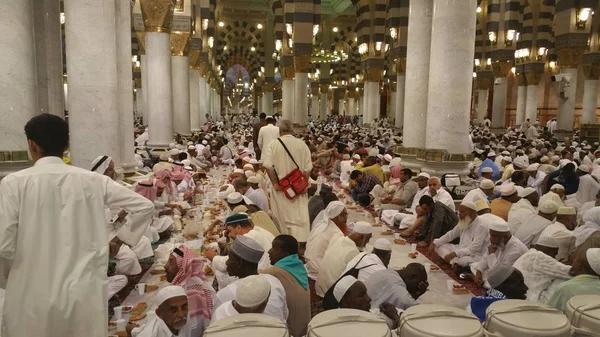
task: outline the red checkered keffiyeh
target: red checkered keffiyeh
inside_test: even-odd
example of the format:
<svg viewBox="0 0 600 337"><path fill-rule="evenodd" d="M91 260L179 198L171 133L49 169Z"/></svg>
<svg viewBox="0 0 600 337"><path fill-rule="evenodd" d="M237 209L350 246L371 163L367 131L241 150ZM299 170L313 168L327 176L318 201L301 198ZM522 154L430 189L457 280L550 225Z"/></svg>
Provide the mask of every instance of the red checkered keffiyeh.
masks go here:
<svg viewBox="0 0 600 337"><path fill-rule="evenodd" d="M177 254L173 254L176 258L179 271L173 280L172 284L181 286L186 289L190 317L194 317L202 314L205 318L210 319L214 304L212 300L211 292L203 287L201 284L197 284L185 285L192 277L197 277L206 282L207 279L203 271L204 265L202 259L197 257L194 252L193 252L183 245L178 248L183 252L184 256L182 257Z"/></svg>

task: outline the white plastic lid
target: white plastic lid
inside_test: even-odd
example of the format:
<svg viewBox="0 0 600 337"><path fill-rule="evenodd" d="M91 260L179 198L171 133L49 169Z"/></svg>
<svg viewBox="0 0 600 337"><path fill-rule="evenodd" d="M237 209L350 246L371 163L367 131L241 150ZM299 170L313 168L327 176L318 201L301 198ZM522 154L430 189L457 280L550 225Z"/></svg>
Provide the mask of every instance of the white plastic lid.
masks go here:
<svg viewBox="0 0 600 337"><path fill-rule="evenodd" d="M336 309L323 312L315 316L309 323L307 333L307 337L363 337L367 336L372 337L391 337L391 332L386 322L382 319L369 312L352 309Z"/></svg>
<svg viewBox="0 0 600 337"><path fill-rule="evenodd" d="M568 303L566 309L566 314L571 323L572 326L576 328L581 328L588 331L600 332L600 296L596 295L579 295L571 298Z"/></svg>
<svg viewBox="0 0 600 337"><path fill-rule="evenodd" d="M289 337L287 324L272 316L264 314L243 314L225 318L212 323L204 332L204 337L237 337L241 336L246 337Z"/></svg>
<svg viewBox="0 0 600 337"><path fill-rule="evenodd" d="M427 336L438 337L477 337L484 336L483 328L478 318L472 314L460 309L454 307L443 305L423 304L409 308L402 314L397 332L401 337L422 337Z"/></svg>
<svg viewBox="0 0 600 337"><path fill-rule="evenodd" d="M548 337L557 336L570 336L570 323L563 313L553 308L537 303L524 300L514 300L508 299L495 302L490 305L486 311L486 318L485 327L488 332L496 332L506 336L518 335L523 337L532 336Z"/></svg>

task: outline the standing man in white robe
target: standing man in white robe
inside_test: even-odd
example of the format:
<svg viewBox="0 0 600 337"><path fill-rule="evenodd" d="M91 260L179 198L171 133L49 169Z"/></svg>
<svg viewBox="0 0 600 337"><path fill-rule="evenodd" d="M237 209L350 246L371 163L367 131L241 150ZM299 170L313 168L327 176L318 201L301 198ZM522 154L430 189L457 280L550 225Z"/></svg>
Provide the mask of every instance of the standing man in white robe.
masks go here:
<svg viewBox="0 0 600 337"><path fill-rule="evenodd" d="M284 177L294 169L298 167L303 174L307 182L309 181L309 176L313 166L309 149L302 139L295 138L292 134L293 130L291 121L287 120L281 120L279 129L280 131L280 141L276 139L271 141L264 154L264 161L263 165L267 170L272 186L270 191L272 212L282 226L281 231L284 234L288 234L294 236L298 241L303 249L306 244L310 230L310 224L307 210L308 208L308 200L307 189L292 200L287 199L283 192L278 180ZM288 154L281 142L286 146L294 160Z"/></svg>
<svg viewBox="0 0 600 337"><path fill-rule="evenodd" d="M31 157L35 164L30 168L9 175L0 182L0 278L0 288L6 289L5 307L27 309L5 311L3 317L3 336L37 336L41 337L74 336L105 337L108 318L107 283L108 252L105 207L126 209L131 223L129 227L122 227L117 234L119 240L134 246L143 235L152 217L153 206L150 201L113 181L108 177L65 164L61 158L68 145L68 125L62 118L48 114L41 114L30 120L25 127Z"/></svg>

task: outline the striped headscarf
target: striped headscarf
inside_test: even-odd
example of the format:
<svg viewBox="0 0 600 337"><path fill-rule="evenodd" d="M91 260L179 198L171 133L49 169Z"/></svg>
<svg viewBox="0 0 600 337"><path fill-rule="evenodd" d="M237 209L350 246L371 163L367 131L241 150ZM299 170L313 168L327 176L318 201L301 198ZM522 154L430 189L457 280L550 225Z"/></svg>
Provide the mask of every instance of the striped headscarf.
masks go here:
<svg viewBox="0 0 600 337"><path fill-rule="evenodd" d="M201 315L209 320L214 306L212 299L211 292L203 287L201 284L185 284L192 278L196 277L205 282L207 279L203 271L204 265L202 259L196 256L196 254L183 245L178 248L183 254L182 256L175 252L174 253L179 270L172 282L173 285L179 285L185 288L188 298L188 304L190 317Z"/></svg>

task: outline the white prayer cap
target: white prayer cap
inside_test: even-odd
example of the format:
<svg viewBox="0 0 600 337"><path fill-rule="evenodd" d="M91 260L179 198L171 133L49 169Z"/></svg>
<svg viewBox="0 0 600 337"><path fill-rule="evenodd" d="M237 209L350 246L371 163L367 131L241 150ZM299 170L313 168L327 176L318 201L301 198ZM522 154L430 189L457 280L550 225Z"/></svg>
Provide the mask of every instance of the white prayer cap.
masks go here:
<svg viewBox="0 0 600 337"><path fill-rule="evenodd" d="M391 245L390 241L384 238L380 238L376 240L373 246L376 249L386 251L391 251L392 248Z"/></svg>
<svg viewBox="0 0 600 337"><path fill-rule="evenodd" d="M487 157L497 156L496 155L496 153L492 150L493 151L489 151L487 155Z"/></svg>
<svg viewBox="0 0 600 337"><path fill-rule="evenodd" d="M501 219L498 219L489 224L488 225L490 230L492 230L498 232L510 232L510 229L507 222Z"/></svg>
<svg viewBox="0 0 600 337"><path fill-rule="evenodd" d="M508 163L512 163L512 158L509 156L506 156L502 157L502 160L508 162Z"/></svg>
<svg viewBox="0 0 600 337"><path fill-rule="evenodd" d="M180 286L177 286L171 285L161 289L155 296L155 299L154 299L156 307L160 306L163 303L167 300L176 297L184 296L187 298L186 292L185 289Z"/></svg>
<svg viewBox="0 0 600 337"><path fill-rule="evenodd" d="M476 208L476 209L478 212L484 209L489 209L490 207L487 201L487 200L480 199L475 202Z"/></svg>
<svg viewBox="0 0 600 337"><path fill-rule="evenodd" d="M195 146L191 145L189 145L188 148L188 150L195 150Z"/></svg>
<svg viewBox="0 0 600 337"><path fill-rule="evenodd" d="M557 214L560 215L576 215L577 213L575 208L573 207L559 207L557 211Z"/></svg>
<svg viewBox="0 0 600 337"><path fill-rule="evenodd" d="M513 165L518 169L522 169L526 167L527 167L528 164L524 157L518 156L520 157L516 157L513 161Z"/></svg>
<svg viewBox="0 0 600 337"><path fill-rule="evenodd" d="M160 158L161 161L167 161L169 159L169 155L166 153L162 153L159 158Z"/></svg>
<svg viewBox="0 0 600 337"><path fill-rule="evenodd" d="M359 221L355 223L352 231L355 233L363 234L368 235L368 234L372 234L372 225L367 222L363 221Z"/></svg>
<svg viewBox="0 0 600 337"><path fill-rule="evenodd" d="M239 169L238 168L234 169L233 173L239 173L244 174L244 170L243 169Z"/></svg>
<svg viewBox="0 0 600 337"><path fill-rule="evenodd" d="M248 183L259 184L260 182L260 178L258 176L254 175L254 176L249 177L247 180Z"/></svg>
<svg viewBox="0 0 600 337"><path fill-rule="evenodd" d="M490 167L484 167L481 169L481 173L493 173L493 169Z"/></svg>
<svg viewBox="0 0 600 337"><path fill-rule="evenodd" d="M243 167L244 170L254 170L254 166L253 168L252 164L245 164Z"/></svg>
<svg viewBox="0 0 600 337"><path fill-rule="evenodd" d="M502 151L501 154L504 156L510 156L510 152L506 151Z"/></svg>
<svg viewBox="0 0 600 337"><path fill-rule="evenodd" d="M343 160L349 160L350 159L350 155L348 154L344 154L343 156Z"/></svg>
<svg viewBox="0 0 600 337"><path fill-rule="evenodd" d="M550 248L558 248L558 244L557 242L552 236L548 235L542 235L538 240L536 243L536 245L538 245Z"/></svg>
<svg viewBox="0 0 600 337"><path fill-rule="evenodd" d="M537 171L540 165L541 164L535 163L533 164L532 164L527 167L527 171Z"/></svg>
<svg viewBox="0 0 600 337"><path fill-rule="evenodd" d="M377 156L378 159L383 160L384 159L383 155L379 154Z"/></svg>
<svg viewBox="0 0 600 337"><path fill-rule="evenodd" d="M220 187L227 186L227 188L223 191L218 192L218 197L221 199L227 199L230 194L234 192L235 192L235 190L234 186L230 184L227 184Z"/></svg>
<svg viewBox="0 0 600 337"><path fill-rule="evenodd" d="M177 149L172 149L168 151L169 155L172 156L178 155L181 152Z"/></svg>
<svg viewBox="0 0 600 337"><path fill-rule="evenodd" d="M559 190L563 190L565 189L563 185L559 184L553 184L550 189L551 190L557 189Z"/></svg>
<svg viewBox="0 0 600 337"><path fill-rule="evenodd" d="M330 203L329 203L325 210L325 214L326 214L328 219L332 219L338 216L342 213L345 208L344 203L343 203L339 201L334 201Z"/></svg>
<svg viewBox="0 0 600 337"><path fill-rule="evenodd" d="M265 252L263 248L254 240L248 236L238 235L231 246L230 252L232 252L240 258L251 263L258 264Z"/></svg>
<svg viewBox="0 0 600 337"><path fill-rule="evenodd" d="M260 163L254 158L251 158L253 159L250 159L249 164L256 165Z"/></svg>
<svg viewBox="0 0 600 337"><path fill-rule="evenodd" d="M333 293L334 296L337 301L340 302L348 290L357 282L359 282L356 278L350 275L347 275L338 281L334 288Z"/></svg>
<svg viewBox="0 0 600 337"><path fill-rule="evenodd" d="M535 192L535 189L531 188L532 187L527 187L526 189L525 187L521 193L519 193L519 197L524 198L528 196L534 192Z"/></svg>
<svg viewBox="0 0 600 337"><path fill-rule="evenodd" d="M463 206L464 206L474 211L477 211L477 207L475 203L470 201L467 201L463 200L460 205Z"/></svg>
<svg viewBox="0 0 600 337"><path fill-rule="evenodd" d="M494 188L494 184L491 180L487 179L483 179L480 184L480 188L485 189L489 189Z"/></svg>
<svg viewBox="0 0 600 337"><path fill-rule="evenodd" d="M505 264L499 264L489 271L488 282L491 288L495 288L502 284L516 269L512 266Z"/></svg>
<svg viewBox="0 0 600 337"><path fill-rule="evenodd" d="M430 175L428 173L424 172L420 172L417 176L417 178L419 177L423 177L429 179L430 179Z"/></svg>
<svg viewBox="0 0 600 337"><path fill-rule="evenodd" d="M194 143L192 141L188 141L187 144L188 146L192 145L193 147Z"/></svg>
<svg viewBox="0 0 600 337"><path fill-rule="evenodd" d="M538 209L541 213L548 214L552 214L557 212L558 210L558 206L555 202L551 201L548 200L539 205Z"/></svg>
<svg viewBox="0 0 600 337"><path fill-rule="evenodd" d="M386 154L385 156L384 154L384 158L387 162L391 162L393 158L390 154Z"/></svg>
<svg viewBox="0 0 600 337"><path fill-rule="evenodd" d="M236 148L239 150L243 150L246 148L242 145L240 145Z"/></svg>
<svg viewBox="0 0 600 337"><path fill-rule="evenodd" d="M500 192L502 196L508 196L512 195L517 192L517 191L514 184L512 183L505 185L500 187Z"/></svg>
<svg viewBox="0 0 600 337"><path fill-rule="evenodd" d="M589 170L589 166L584 164L585 165L581 165L577 168L581 171L584 172L589 173L590 169Z"/></svg>
<svg viewBox="0 0 600 337"><path fill-rule="evenodd" d="M553 155L551 159L552 159L553 162L561 160L559 159L561 158L557 155Z"/></svg>
<svg viewBox="0 0 600 337"><path fill-rule="evenodd" d="M236 291L236 301L241 307L248 308L256 307L267 301L271 292L270 284L264 276L256 275L252 275L244 278L240 281L240 285Z"/></svg>
<svg viewBox="0 0 600 337"><path fill-rule="evenodd" d="M176 149L180 150L184 150L185 148L185 146L178 144L176 145Z"/></svg>
<svg viewBox="0 0 600 337"><path fill-rule="evenodd" d="M360 155L356 154L354 154L352 158L354 159L358 159L359 160L360 159Z"/></svg>
<svg viewBox="0 0 600 337"><path fill-rule="evenodd" d="M176 143L170 143L169 145L169 149L175 149L177 145Z"/></svg>
<svg viewBox="0 0 600 337"><path fill-rule="evenodd" d="M205 140L203 140L202 143L203 145L207 145L209 143Z"/></svg>
<svg viewBox="0 0 600 337"><path fill-rule="evenodd" d="M540 161L541 163L545 163L549 162L549 158L546 156L542 156L544 157L541 157Z"/></svg>
<svg viewBox="0 0 600 337"><path fill-rule="evenodd" d="M589 248L586 252L586 257L589 264L593 271L600 275L600 248Z"/></svg>
<svg viewBox="0 0 600 337"><path fill-rule="evenodd" d="M239 203L243 200L242 195L238 192L231 192L227 197L227 202L231 204L235 204Z"/></svg>

